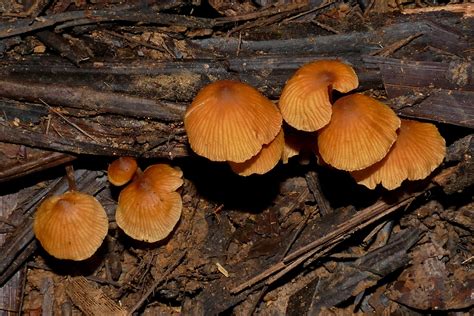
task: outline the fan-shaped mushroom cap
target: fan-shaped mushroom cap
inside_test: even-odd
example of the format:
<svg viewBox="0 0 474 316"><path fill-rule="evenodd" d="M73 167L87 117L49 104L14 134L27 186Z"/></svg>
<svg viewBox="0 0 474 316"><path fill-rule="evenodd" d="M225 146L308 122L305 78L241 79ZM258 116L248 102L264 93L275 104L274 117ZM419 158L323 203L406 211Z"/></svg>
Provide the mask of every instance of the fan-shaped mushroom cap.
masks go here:
<svg viewBox="0 0 474 316"><path fill-rule="evenodd" d="M338 169L350 171L359 170L367 167L379 161L387 154L397 137L396 131L400 125L400 120L393 111L386 105L370 97L360 94L355 94L343 97L336 101L333 107L333 112L331 120L329 124L319 132L318 139L318 146L321 156L325 162Z"/></svg>
<svg viewBox="0 0 474 316"><path fill-rule="evenodd" d="M289 79L284 88L280 98L279 105L283 118L288 124L297 129L305 131L315 131L320 129L329 123L332 112L330 98L330 92L332 88L343 93L350 91L358 87L358 78L353 68L348 65L336 60L320 60L304 65Z"/></svg>
<svg viewBox="0 0 474 316"><path fill-rule="evenodd" d="M101 205L93 196L75 191L70 191L61 195L49 197L43 201L36 211L34 222L34 230L36 237L47 252L58 259L83 260L92 256L100 246L107 234L108 228L108 219L105 211Z"/></svg>
<svg viewBox="0 0 474 316"><path fill-rule="evenodd" d="M181 171L173 168L165 164L157 164L149 167L138 177L124 189L120 192L116 214L116 221L118 225L126 234L135 239L150 242L155 242L166 238L171 232L181 216L182 206L182 202L180 194L175 192L183 183Z"/></svg>
<svg viewBox="0 0 474 316"><path fill-rule="evenodd" d="M362 184L371 189L374 189L378 183L390 190L394 189L400 186L405 179L412 180L418 180L426 178L443 160L446 152L445 141L434 124L425 123L409 120L401 120L401 126L399 132L398 138L386 157L379 162L363 170L355 171L351 173L358 183Z"/></svg>
<svg viewBox="0 0 474 316"><path fill-rule="evenodd" d="M229 162L232 170L236 173L242 176L248 176L252 174L262 174L266 173L275 167L280 159L281 158L284 144L284 136L282 128L280 132L273 141L268 144L263 146L261 150L257 155L242 163Z"/></svg>
<svg viewBox="0 0 474 316"><path fill-rule="evenodd" d="M275 105L254 88L241 82L226 80L222 80L210 84L202 89L197 95L191 105L186 112L184 120L185 127L191 148L198 154L214 161L224 161L243 162L254 156L261 150L262 146L272 141L280 130L282 122L281 115Z"/></svg>
<svg viewBox="0 0 474 316"><path fill-rule="evenodd" d="M108 167L108 178L109 182L116 186L120 186L125 184L130 181L133 177L138 167L136 160L132 157L120 157L112 162Z"/></svg>

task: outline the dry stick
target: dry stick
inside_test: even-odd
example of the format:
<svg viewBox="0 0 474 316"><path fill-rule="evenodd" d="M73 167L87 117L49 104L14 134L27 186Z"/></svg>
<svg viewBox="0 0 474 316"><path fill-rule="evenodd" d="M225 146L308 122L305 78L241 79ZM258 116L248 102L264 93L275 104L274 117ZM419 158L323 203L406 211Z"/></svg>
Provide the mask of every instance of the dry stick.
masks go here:
<svg viewBox="0 0 474 316"><path fill-rule="evenodd" d="M361 229L371 224L381 218L412 202L418 196L426 192L424 191L411 197L406 198L397 204L387 208L387 205L383 202L378 202L371 206L361 211L345 223L337 228L332 232L325 236L299 249L287 256L281 261L249 280L230 290L231 293L235 294L267 278L277 272L281 271L278 275L265 284L270 284L319 251L331 246L333 246L346 239L357 230ZM295 262L288 264L291 260L296 260Z"/></svg>
<svg viewBox="0 0 474 316"><path fill-rule="evenodd" d="M165 52L169 53L163 48L153 44L143 41L132 38L132 37L121 34L108 30L101 30L101 32L102 32L109 35L123 39L131 43L145 47L152 49L154 49L164 53ZM173 54L171 57L175 57Z"/></svg>
<svg viewBox="0 0 474 316"><path fill-rule="evenodd" d="M312 194L317 204L322 215L326 215L332 212L332 209L328 201L325 197L322 191L321 187L318 173L315 171L310 171L305 174L305 178L308 188Z"/></svg>
<svg viewBox="0 0 474 316"><path fill-rule="evenodd" d="M60 28L68 27L76 25L82 25L93 24L105 21L123 21L149 23L165 25L178 25L193 28L212 28L214 25L214 21L210 19L190 17L186 16L152 12L143 12L139 10L134 11L128 10L115 11L111 10L84 10L82 11L70 11L48 16L42 16L32 20L19 20L15 22L5 23L0 23L0 38L9 37L26 33L56 25Z"/></svg>
<svg viewBox="0 0 474 316"><path fill-rule="evenodd" d="M414 14L430 12L447 11L458 13L463 13L464 18L465 17L470 17L474 16L474 4L467 3L465 4L452 4L443 6L427 7L423 8L405 9L401 10L402 15L403 14Z"/></svg>
<svg viewBox="0 0 474 316"><path fill-rule="evenodd" d="M221 18L215 18L215 24L218 25L224 24L232 22L247 21L270 16L278 14L292 11L302 9L307 7L307 4L291 4L283 6L280 5L275 7L271 7L255 12L248 13L243 15L234 16Z"/></svg>
<svg viewBox="0 0 474 316"><path fill-rule="evenodd" d="M40 101L45 105L47 106L50 111L56 114L62 118L65 121L72 126L85 135L90 138L94 141L98 143L100 142L94 137L82 129L76 124L67 119L66 117L59 112L55 110L48 104L40 98L39 101Z"/></svg>
<svg viewBox="0 0 474 316"><path fill-rule="evenodd" d="M325 8L329 6L334 4L335 1L330 1L328 2L323 4L319 6L303 12L296 15L292 17L286 19L282 22L288 22L295 19L299 18L306 15L317 11Z"/></svg>
<svg viewBox="0 0 474 316"><path fill-rule="evenodd" d="M77 187L76 183L74 170L72 165L70 164L69 164L65 166L66 173L66 177L68 182L69 190L72 191L77 191Z"/></svg>
<svg viewBox="0 0 474 316"><path fill-rule="evenodd" d="M155 290L174 269L180 264L186 255L188 251L184 251L184 253L169 267L159 279L155 281L152 285L136 304L135 304L129 312L129 315L131 315L138 309L142 306L142 305Z"/></svg>
<svg viewBox="0 0 474 316"><path fill-rule="evenodd" d="M120 93L98 91L84 86L70 86L59 84L53 84L27 83L5 80L0 80L0 96L17 100L24 100L32 102L37 102L37 100L42 100L43 104L61 105L61 106L93 111L97 114L108 113L136 117L148 117L160 120L176 122L181 120L184 113L184 108L177 105L145 98L127 95Z"/></svg>
<svg viewBox="0 0 474 316"><path fill-rule="evenodd" d="M74 156L66 154L55 152L51 152L47 154L38 158L21 163L10 167L6 170L0 170L0 182L5 182L17 178L21 177L34 172L48 169L71 161L77 159Z"/></svg>
<svg viewBox="0 0 474 316"><path fill-rule="evenodd" d="M369 54L369 55L373 56L378 55L378 56L387 57L394 53L396 51L405 46L415 39L423 35L423 34L424 33L420 32L403 39L402 39L391 44L379 50L373 52Z"/></svg>

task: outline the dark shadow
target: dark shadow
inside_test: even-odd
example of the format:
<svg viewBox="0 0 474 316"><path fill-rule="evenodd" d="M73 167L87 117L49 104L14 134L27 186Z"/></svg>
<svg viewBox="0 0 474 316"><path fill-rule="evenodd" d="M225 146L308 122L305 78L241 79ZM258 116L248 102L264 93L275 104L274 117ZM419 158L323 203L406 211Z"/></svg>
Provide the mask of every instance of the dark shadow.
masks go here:
<svg viewBox="0 0 474 316"><path fill-rule="evenodd" d="M241 209L252 212L259 212L271 206L275 198L279 193L280 184L288 177L298 176L304 176L304 172L305 166L300 166L296 164L278 165L272 170L266 174L262 175L252 175L247 177L243 177L233 173L229 166L225 163L219 162L213 162L201 157L193 156L188 159L184 159L180 161L180 165L187 179L194 183L199 194L208 201L218 204L224 204L226 208Z"/></svg>
<svg viewBox="0 0 474 316"><path fill-rule="evenodd" d="M52 256L43 249L38 242L38 253L44 258L46 266L56 273L60 275L75 276L88 276L93 274L102 264L105 257L109 250L107 244L107 242L103 242L96 252L89 258L85 260L80 261L66 260L58 259Z"/></svg>

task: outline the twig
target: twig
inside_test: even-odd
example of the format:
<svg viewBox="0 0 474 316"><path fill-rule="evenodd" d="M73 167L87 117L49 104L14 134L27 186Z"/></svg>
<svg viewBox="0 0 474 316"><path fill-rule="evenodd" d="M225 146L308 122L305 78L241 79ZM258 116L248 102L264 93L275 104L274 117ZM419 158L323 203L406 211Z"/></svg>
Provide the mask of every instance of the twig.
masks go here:
<svg viewBox="0 0 474 316"><path fill-rule="evenodd" d="M58 25L58 29L74 26L91 24L108 21L123 21L149 23L164 25L178 25L193 28L212 28L214 25L214 21L210 19L190 17L179 15L151 12L143 12L139 10L134 11L130 10L115 11L111 10L85 10L81 11L70 11L48 16L42 16L32 20L19 20L12 23L6 23L0 24L0 38L10 37L46 28L51 26Z"/></svg>
<svg viewBox="0 0 474 316"><path fill-rule="evenodd" d="M70 164L69 164L65 166L66 173L66 177L68 182L69 190L72 191L77 191L77 187L75 177L73 166Z"/></svg>
<svg viewBox="0 0 474 316"><path fill-rule="evenodd" d="M308 188L312 194L317 203L319 208L322 215L326 215L332 212L332 209L329 203L325 197L322 191L319 179L318 173L314 171L310 171L305 174L305 178Z"/></svg>
<svg viewBox="0 0 474 316"><path fill-rule="evenodd" d="M333 33L336 34L340 34L340 32L326 24L325 24L314 19L314 20L310 21L315 24L319 27L323 29Z"/></svg>
<svg viewBox="0 0 474 316"><path fill-rule="evenodd" d="M101 30L102 33L108 34L112 36L120 38L132 43L137 44L141 46L157 50L161 52L166 52L168 53L165 49L153 44L148 43L144 41L138 40L131 37L108 30ZM173 54L171 57L175 57Z"/></svg>
<svg viewBox="0 0 474 316"><path fill-rule="evenodd" d="M295 19L299 18L303 16L317 11L325 8L329 6L334 4L335 1L330 1L328 2L323 4L319 6L309 10L303 12L291 17L284 20L284 22L288 22Z"/></svg>
<svg viewBox="0 0 474 316"><path fill-rule="evenodd" d="M47 106L49 110L59 116L65 121L72 126L85 135L90 138L97 143L99 143L99 141L94 137L82 129L76 124L67 119L67 118L58 111L57 111L54 109L48 104L40 98L39 101L40 101L45 105Z"/></svg>
<svg viewBox="0 0 474 316"><path fill-rule="evenodd" d="M387 57L389 56L404 46L408 44L415 39L423 35L424 34L420 32L395 42L377 51L371 52L369 55L373 56L378 55L378 56Z"/></svg>
<svg viewBox="0 0 474 316"><path fill-rule="evenodd" d="M253 20L270 16L302 9L307 7L307 4L302 4L294 3L296 4L291 4L283 6L281 5L266 8L258 11L236 16L233 16L215 19L215 24L218 25L226 24L232 22L237 22Z"/></svg>
<svg viewBox="0 0 474 316"><path fill-rule="evenodd" d="M179 108L175 105L144 98L126 95L120 93L106 92L99 91L86 87L69 86L58 84L23 83L14 81L0 80L0 96L20 100L26 100L32 102L36 102L41 99L44 104L58 105L72 108L85 109L94 111L98 114L107 113L137 117L147 117L169 121L180 121L184 112L184 108Z"/></svg>
<svg viewBox="0 0 474 316"><path fill-rule="evenodd" d="M184 251L184 253L170 266L168 268L159 279L157 279L147 291L134 306L130 309L129 314L130 315L131 315L138 309L142 306L142 305L155 290L168 276L182 261L185 257L188 251Z"/></svg>
<svg viewBox="0 0 474 316"><path fill-rule="evenodd" d="M467 18L468 17L473 17L474 15L474 4L470 3L465 3L463 4L451 4L443 6L435 6L422 8L406 9L401 10L402 15L403 14L414 14L431 12L448 11L456 13L463 13L463 17Z"/></svg>

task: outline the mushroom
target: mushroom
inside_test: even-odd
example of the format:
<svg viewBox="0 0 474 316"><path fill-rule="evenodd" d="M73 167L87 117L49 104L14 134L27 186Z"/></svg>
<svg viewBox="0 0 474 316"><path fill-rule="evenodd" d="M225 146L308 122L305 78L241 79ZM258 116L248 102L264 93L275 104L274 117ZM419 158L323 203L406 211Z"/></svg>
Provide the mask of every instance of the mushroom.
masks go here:
<svg viewBox="0 0 474 316"><path fill-rule="evenodd" d="M138 168L138 166L135 158L131 157L120 157L111 163L108 167L108 178L109 182L116 186L121 186L125 184L131 180L135 174Z"/></svg>
<svg viewBox="0 0 474 316"><path fill-rule="evenodd" d="M353 68L348 65L336 60L320 60L302 66L288 81L283 89L279 102L279 106L284 120L291 126L299 130L308 131L316 131L327 125L331 118L332 111L331 107L330 94L332 89L345 93L357 88L359 83L358 78Z"/></svg>
<svg viewBox="0 0 474 316"><path fill-rule="evenodd" d="M383 160L365 169L357 171L351 172L351 174L359 184L362 184L371 189L375 188L377 184L381 183L386 189L392 190L400 186L405 179L412 180L418 180L426 178L434 169L440 165L444 158L446 152L445 141L434 124L424 123L411 120L401 120L401 125L398 137L388 154Z"/></svg>
<svg viewBox="0 0 474 316"><path fill-rule="evenodd" d="M282 155L284 144L284 134L282 128L279 133L275 138L275 139L268 144L264 145L259 153L248 160L244 162L240 163L233 162L229 162L232 170L236 173L242 176L248 176L254 174L262 174L266 173L275 167L279 161Z"/></svg>
<svg viewBox="0 0 474 316"><path fill-rule="evenodd" d="M182 202L180 194L176 190L183 184L182 175L182 171L165 164L157 164L149 167L120 192L116 214L116 221L118 225L126 234L135 239L150 242L155 242L166 238L171 232L177 223L181 215L182 207Z"/></svg>
<svg viewBox="0 0 474 316"><path fill-rule="evenodd" d="M324 161L335 168L350 171L363 169L381 160L387 154L397 137L396 131L400 126L400 119L396 116L395 112L386 105L368 96L360 94L353 94L341 98L336 101L333 107L333 112L331 120L328 125L318 132L318 146L319 152Z"/></svg>
<svg viewBox="0 0 474 316"><path fill-rule="evenodd" d="M47 252L58 259L68 259L78 261L86 259L92 256L100 246L107 234L108 228L108 219L105 210L101 205L93 196L75 191L69 191L61 195L50 197L44 200L38 208L35 215L33 228L36 237Z"/></svg>
<svg viewBox="0 0 474 316"><path fill-rule="evenodd" d="M213 161L222 161L243 162L254 156L261 150L263 145L270 143L280 131L282 118L276 106L253 87L240 82L228 80L221 80L208 85L199 92L185 113L184 122L190 146L196 153Z"/></svg>

